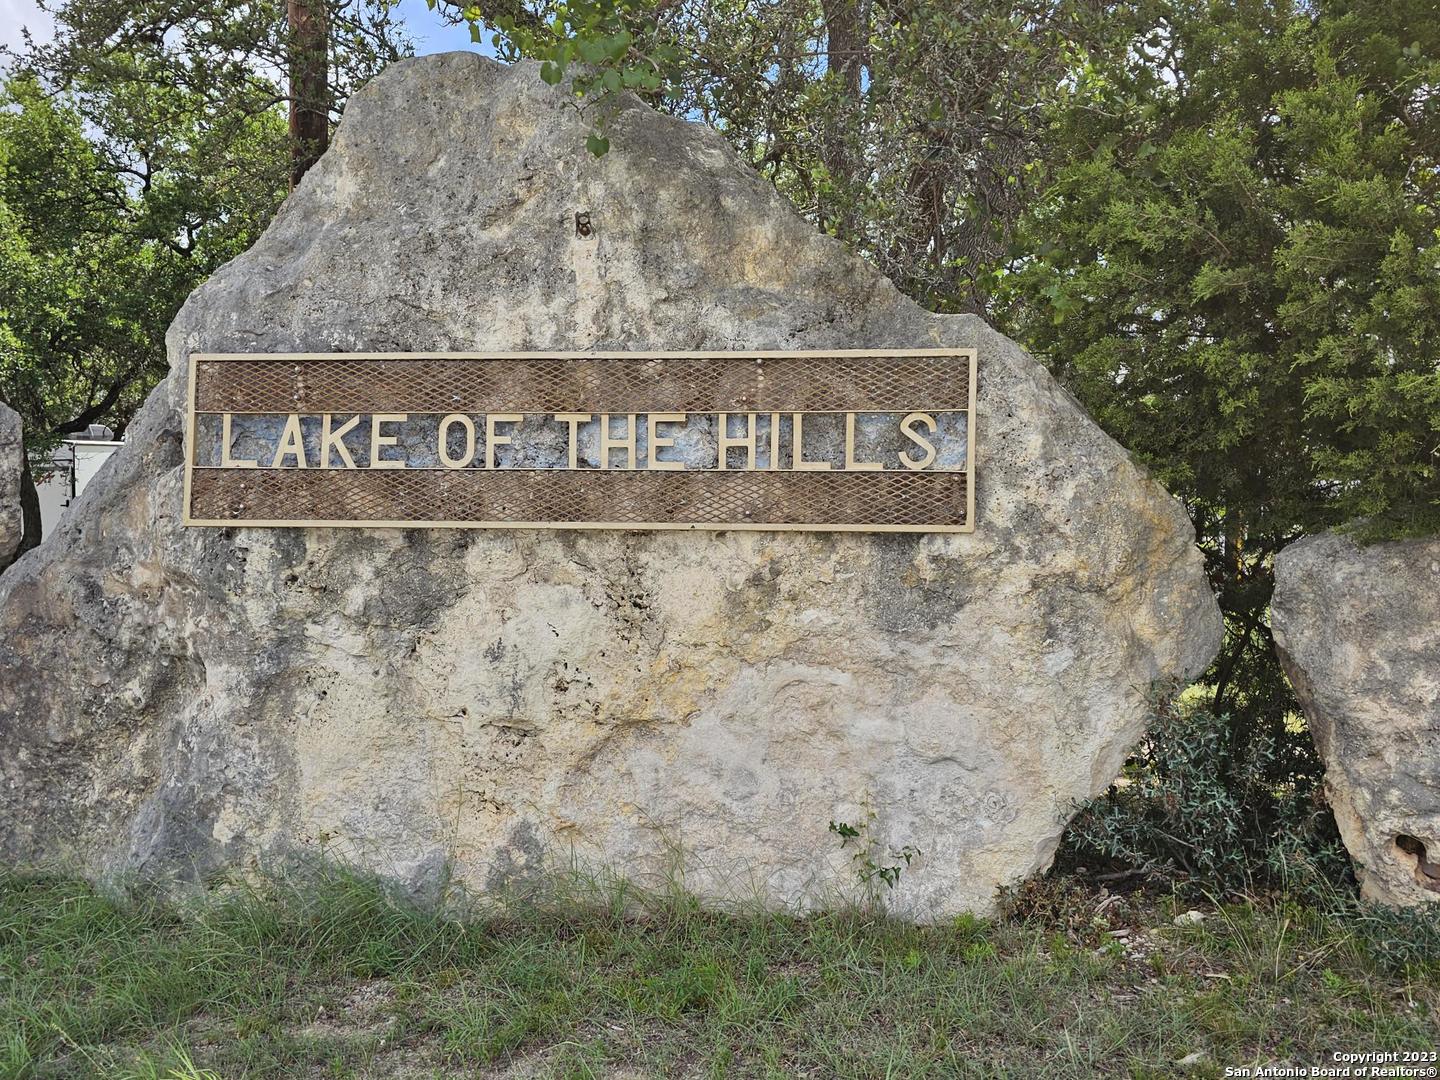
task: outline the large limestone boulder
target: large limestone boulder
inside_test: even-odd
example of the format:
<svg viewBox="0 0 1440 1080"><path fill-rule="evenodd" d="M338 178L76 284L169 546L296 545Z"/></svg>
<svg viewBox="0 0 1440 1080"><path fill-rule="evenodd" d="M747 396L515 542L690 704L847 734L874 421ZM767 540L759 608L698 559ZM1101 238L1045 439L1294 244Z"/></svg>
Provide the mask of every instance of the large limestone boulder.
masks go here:
<svg viewBox="0 0 1440 1080"><path fill-rule="evenodd" d="M1329 534L1307 538L1283 550L1277 558L1271 622L1280 657L1307 715L1317 749L1325 765L1325 786L1344 842L1355 863L1365 898L1399 906L1440 901L1440 539L1386 543L1361 548L1347 537Z"/></svg>
<svg viewBox="0 0 1440 1080"><path fill-rule="evenodd" d="M23 538L23 518L21 498L21 482L24 466L24 455L21 418L16 412L0 402L0 570L4 570L15 558Z"/></svg>
<svg viewBox="0 0 1440 1080"><path fill-rule="evenodd" d="M351 100L335 142L256 245L191 296L168 334L171 371L130 429L128 441L46 544L0 583L0 845L12 861L68 860L92 875L125 870L201 879L305 847L357 860L422 890L453 877L484 891L572 861L646 881L677 872L701 896L809 904L859 889L855 852L921 851L886 898L915 918L990 906L996 887L1047 866L1073 802L1104 789L1141 733L1151 684L1198 674L1216 651L1222 628L1184 510L1105 436L1036 361L976 318L932 316L802 220L712 132L630 103L612 123L613 151L597 161L581 150L588 122L530 66L508 68L467 53L397 63ZM970 535L205 529L180 526L186 360L193 351L833 348L979 347L979 529ZM852 823L863 835L842 847L829 822ZM589 213L594 233L577 237L575 214Z"/></svg>

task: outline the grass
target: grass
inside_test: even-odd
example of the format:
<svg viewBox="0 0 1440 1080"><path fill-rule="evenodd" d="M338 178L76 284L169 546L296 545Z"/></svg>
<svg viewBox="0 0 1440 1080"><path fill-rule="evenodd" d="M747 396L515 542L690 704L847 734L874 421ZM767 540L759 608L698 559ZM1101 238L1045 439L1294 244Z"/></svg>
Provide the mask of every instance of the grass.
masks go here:
<svg viewBox="0 0 1440 1080"><path fill-rule="evenodd" d="M1027 888L1004 920L961 919L922 929L855 911L808 916L706 912L684 895L642 897L623 888L569 888L461 919L419 911L362 876L330 869L180 906L105 896L76 881L9 875L0 883L0 1078L91 1076L186 1080L221 1077L678 1076L828 1077L1222 1075L1225 1066L1320 1062L1335 1050L1430 1050L1440 1043L1440 957L1435 950L1392 948L1403 924L1339 916L1287 901L1210 908L1202 923L1175 926L1173 900L1119 895L1064 879Z"/></svg>

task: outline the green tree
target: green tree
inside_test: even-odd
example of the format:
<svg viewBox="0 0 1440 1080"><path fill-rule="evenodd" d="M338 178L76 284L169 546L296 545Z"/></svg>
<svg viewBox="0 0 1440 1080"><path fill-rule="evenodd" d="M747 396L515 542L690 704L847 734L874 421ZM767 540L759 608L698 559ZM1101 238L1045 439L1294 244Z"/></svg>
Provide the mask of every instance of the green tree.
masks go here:
<svg viewBox="0 0 1440 1080"><path fill-rule="evenodd" d="M0 278L7 284L0 296L0 397L21 414L30 452L43 453L67 434L83 431L92 422L107 421L120 428L164 368L164 352L155 346L194 279L189 257L170 243L160 243L135 227L136 200L86 136L80 114L49 97L34 79L17 77L0 91ZM33 519L27 529L27 544L34 541Z"/></svg>
<svg viewBox="0 0 1440 1080"><path fill-rule="evenodd" d="M169 152L181 146L190 159L189 179L211 188L229 179L223 194L249 201L295 182L322 151L350 93L387 64L413 51L410 41L392 18L390 0L65 0L37 0L55 20L55 35L49 43L29 43L17 62L40 76L47 86L70 93L117 168L145 178L153 169L179 166ZM260 125L265 141L257 145L257 120L280 113L289 126Z"/></svg>
<svg viewBox="0 0 1440 1080"><path fill-rule="evenodd" d="M1216 713L1229 715L1234 746L1262 734L1274 745L1296 742L1284 719L1294 705L1276 662L1267 622L1274 554L1304 533L1352 522L1369 537L1416 535L1440 528L1440 78L1440 25L1429 2L1300 4L1282 0L1211 3L1170 0L1150 7L1124 59L1089 57L1048 112L1045 193L1022 218L1002 291L1009 323L1077 393L1106 429L1147 463L1190 507L1230 632L1209 678ZM1315 767L1297 747L1289 768Z"/></svg>
<svg viewBox="0 0 1440 1080"><path fill-rule="evenodd" d="M41 0L56 21L54 40L8 57L12 73L0 122L0 157L4 163L0 226L9 296L0 301L0 393L21 413L31 451L42 453L64 436L101 420L120 432L165 367L163 334L179 305L214 269L249 246L323 147L350 91L412 47L392 21L387 0L274 0L236 5L226 0ZM38 519L31 515L26 544L38 542Z"/></svg>
<svg viewBox="0 0 1440 1080"><path fill-rule="evenodd" d="M553 83L569 77L596 119L591 151L608 150L605 119L612 95L632 89L664 109L712 124L809 219L871 260L909 294L938 311L988 311L994 270L1007 251L1013 227L1034 189L1033 161L1042 107L1065 77L1081 43L1098 52L1123 41L1112 8L1083 0L977 0L962 7L922 0L483 0L475 4L430 0L445 18L470 21L477 41L489 29L502 56L539 58L542 78Z"/></svg>

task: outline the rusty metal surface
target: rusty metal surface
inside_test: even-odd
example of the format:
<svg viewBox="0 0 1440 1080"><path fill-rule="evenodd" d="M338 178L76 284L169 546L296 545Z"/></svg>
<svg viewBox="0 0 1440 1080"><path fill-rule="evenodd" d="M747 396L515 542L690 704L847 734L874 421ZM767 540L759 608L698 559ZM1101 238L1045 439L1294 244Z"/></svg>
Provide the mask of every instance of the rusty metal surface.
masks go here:
<svg viewBox="0 0 1440 1080"><path fill-rule="evenodd" d="M859 357L812 355L753 359L742 353L696 358L621 357L494 359L199 359L196 365L195 408L201 412L356 413L383 412L484 412L823 411L965 410L969 404L969 368L964 355L920 356L899 354Z"/></svg>
<svg viewBox="0 0 1440 1080"><path fill-rule="evenodd" d="M916 528L952 526L965 520L967 476L954 473L611 472L554 470L424 470L259 470L203 469L194 473L191 508L194 517L225 522L266 521L320 522L351 521L478 523L577 523L618 526L672 525L866 525Z"/></svg>

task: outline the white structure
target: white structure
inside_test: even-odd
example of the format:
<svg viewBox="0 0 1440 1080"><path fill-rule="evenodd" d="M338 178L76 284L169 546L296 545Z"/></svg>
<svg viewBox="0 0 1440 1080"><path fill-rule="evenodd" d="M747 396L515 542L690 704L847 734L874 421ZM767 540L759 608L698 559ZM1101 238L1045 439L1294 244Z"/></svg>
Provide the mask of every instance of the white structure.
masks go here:
<svg viewBox="0 0 1440 1080"><path fill-rule="evenodd" d="M65 509L85 488L106 461L123 443L114 439L112 430L102 425L92 425L83 436L65 440L52 454L49 468L32 466L40 505L42 538L48 537L59 523Z"/></svg>

